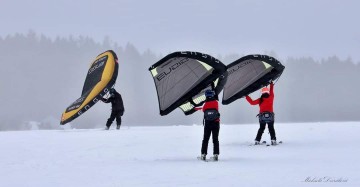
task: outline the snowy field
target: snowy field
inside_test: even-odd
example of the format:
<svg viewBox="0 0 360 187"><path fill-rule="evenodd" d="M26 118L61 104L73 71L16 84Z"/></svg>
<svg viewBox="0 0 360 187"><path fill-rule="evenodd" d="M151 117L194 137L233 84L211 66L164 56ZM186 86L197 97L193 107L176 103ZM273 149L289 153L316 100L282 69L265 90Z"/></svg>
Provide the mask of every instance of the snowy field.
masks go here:
<svg viewBox="0 0 360 187"><path fill-rule="evenodd" d="M0 187L27 186L45 187L66 186L103 186L107 187L124 186L217 186L269 187L278 186L294 187L299 186L303 187L312 186L320 187L327 186L360 186L360 122L337 123L310 123L276 124L277 138L285 143L278 146L249 146L253 141L258 128L258 124L246 125L222 125L220 131L220 162L203 162L196 159L200 152L203 130L201 125L187 126L155 127L131 127L123 126L120 131L115 130L105 131L100 129L86 130L47 130L0 132ZM262 137L269 142L269 135L267 129ZM212 153L212 143L210 139L209 152Z"/></svg>

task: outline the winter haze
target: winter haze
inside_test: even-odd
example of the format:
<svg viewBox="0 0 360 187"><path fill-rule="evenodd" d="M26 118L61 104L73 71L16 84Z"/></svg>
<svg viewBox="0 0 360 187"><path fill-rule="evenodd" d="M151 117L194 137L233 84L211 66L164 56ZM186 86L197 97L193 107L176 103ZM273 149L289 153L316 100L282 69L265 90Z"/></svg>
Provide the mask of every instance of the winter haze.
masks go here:
<svg viewBox="0 0 360 187"><path fill-rule="evenodd" d="M285 72L275 87L275 112L277 122L359 121L360 102L356 99L360 92L358 84L360 77L360 27L358 23L360 2L353 0L335 1L331 0L305 1L266 0L256 1L218 1L210 0L188 1L167 1L163 0L145 1L124 1L120 0L90 1L80 0L76 1L64 0L55 2L42 0L25 1L11 0L2 0L0 4L0 95L1 99L0 116L0 130L28 129L31 121L58 125L61 114L68 106L80 96L88 66L99 53L112 48L119 56L119 72L116 88L123 96L125 108L123 125L165 125L201 123L202 113L196 113L187 117L178 109L163 118L159 115L156 91L148 67L169 53L180 50L189 50L207 53L220 59L225 65L241 57L250 54L266 54L274 56L286 66ZM222 123L256 123L257 106L251 106L242 98L228 106L221 106ZM73 127L90 128L103 126L110 114L110 105L99 103L71 123ZM253 93L253 98L259 97L259 93Z"/></svg>

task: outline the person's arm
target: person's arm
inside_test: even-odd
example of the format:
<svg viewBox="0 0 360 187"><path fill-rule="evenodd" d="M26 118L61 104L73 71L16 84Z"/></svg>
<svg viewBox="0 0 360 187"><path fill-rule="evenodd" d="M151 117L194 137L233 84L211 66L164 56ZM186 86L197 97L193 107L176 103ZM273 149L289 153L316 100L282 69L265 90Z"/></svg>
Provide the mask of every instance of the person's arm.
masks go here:
<svg viewBox="0 0 360 187"><path fill-rule="evenodd" d="M205 102L205 104L201 107L196 107L193 109L197 110L200 110L205 111L207 108L207 102Z"/></svg>
<svg viewBox="0 0 360 187"><path fill-rule="evenodd" d="M120 104L121 110L124 111L125 109L124 108L123 99L122 101L122 97L119 93Z"/></svg>
<svg viewBox="0 0 360 187"><path fill-rule="evenodd" d="M252 105L256 105L260 103L259 101L261 101L259 99L255 100L252 100L252 98L248 96L246 96L246 100Z"/></svg>
<svg viewBox="0 0 360 187"><path fill-rule="evenodd" d="M271 80L270 87L270 96L273 96L274 94L274 84Z"/></svg>
<svg viewBox="0 0 360 187"><path fill-rule="evenodd" d="M196 107L194 108L196 111L204 109L201 107Z"/></svg>
<svg viewBox="0 0 360 187"><path fill-rule="evenodd" d="M101 98L100 100L105 103L107 102L107 99L105 98Z"/></svg>
<svg viewBox="0 0 360 187"><path fill-rule="evenodd" d="M105 103L110 103L112 98L111 96L110 98L104 99L106 98L102 98L102 101Z"/></svg>

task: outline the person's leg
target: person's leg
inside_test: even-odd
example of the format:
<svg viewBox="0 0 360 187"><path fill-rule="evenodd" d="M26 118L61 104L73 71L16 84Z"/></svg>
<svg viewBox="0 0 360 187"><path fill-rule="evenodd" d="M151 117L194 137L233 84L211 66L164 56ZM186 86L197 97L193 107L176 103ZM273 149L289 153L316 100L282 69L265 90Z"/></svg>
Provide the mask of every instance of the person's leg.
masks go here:
<svg viewBox="0 0 360 187"><path fill-rule="evenodd" d="M219 140L218 138L219 134L220 126L219 122L215 122L212 126L212 137L214 146L213 153L215 155L219 155Z"/></svg>
<svg viewBox="0 0 360 187"><path fill-rule="evenodd" d="M274 120L273 122L269 122L268 125L269 133L270 131L271 140L276 140L276 135L274 127Z"/></svg>
<svg viewBox="0 0 360 187"><path fill-rule="evenodd" d="M202 140L201 154L205 154L206 156L208 147L208 142L210 138L211 133L211 129L208 123L207 125L205 122L204 130L203 141Z"/></svg>
<svg viewBox="0 0 360 187"><path fill-rule="evenodd" d="M116 117L116 113L113 111L112 110L110 117L111 118L108 118L106 125L107 128L111 128L110 127Z"/></svg>
<svg viewBox="0 0 360 187"><path fill-rule="evenodd" d="M117 115L116 114L116 119L117 125L116 129L120 129L121 123L121 114L119 111Z"/></svg>
<svg viewBox="0 0 360 187"><path fill-rule="evenodd" d="M260 122L260 128L259 129L256 137L255 140L260 142L262 135L265 129L266 123Z"/></svg>

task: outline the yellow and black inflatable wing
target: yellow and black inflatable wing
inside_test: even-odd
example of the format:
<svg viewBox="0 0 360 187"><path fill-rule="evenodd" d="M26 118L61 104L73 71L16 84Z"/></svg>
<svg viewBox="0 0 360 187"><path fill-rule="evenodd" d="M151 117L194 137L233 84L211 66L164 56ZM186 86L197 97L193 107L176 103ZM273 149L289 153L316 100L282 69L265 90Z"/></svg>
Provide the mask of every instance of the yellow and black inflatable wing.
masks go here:
<svg viewBox="0 0 360 187"><path fill-rule="evenodd" d="M82 92L81 97L74 102L68 107L62 115L60 124L63 125L73 120L85 112L101 99L102 97L106 95L111 88L115 83L117 77L118 71L118 59L116 54L111 50L109 50L97 56L95 60L92 63L88 71L87 75Z"/></svg>

